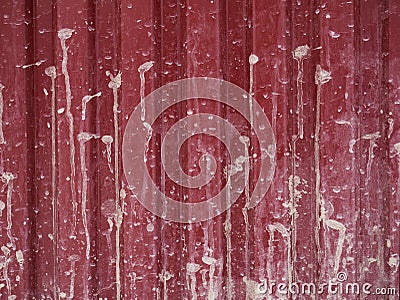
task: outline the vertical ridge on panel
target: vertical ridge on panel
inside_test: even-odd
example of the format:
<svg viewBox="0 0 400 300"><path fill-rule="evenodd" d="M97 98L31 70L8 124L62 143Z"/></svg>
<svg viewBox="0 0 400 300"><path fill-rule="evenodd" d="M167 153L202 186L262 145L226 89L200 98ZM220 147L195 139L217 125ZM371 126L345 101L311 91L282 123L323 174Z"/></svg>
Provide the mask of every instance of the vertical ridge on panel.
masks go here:
<svg viewBox="0 0 400 300"><path fill-rule="evenodd" d="M348 9L343 14L343 5L332 0L319 10L320 34L319 38L321 50L319 51L320 63L315 70L315 83L317 87L317 103L320 109L319 140L321 145L319 149L320 157L321 190L320 195L320 216L322 229L321 242L323 260L320 275L324 282L332 278L339 278L342 274L350 280L357 281L357 264L354 258L357 254L357 227L359 220L358 215L359 211L357 191L359 187L357 166L358 154L354 147L349 148L353 141L357 140L362 123L360 123L357 111L358 99L355 84L357 76L357 55L355 51L357 34L354 29L357 15L354 11L355 3L350 1L345 4Z"/></svg>
<svg viewBox="0 0 400 300"><path fill-rule="evenodd" d="M93 146L97 141L97 136L95 132L83 132L93 126L86 127L87 120L82 118L82 99L92 93L92 86L89 80L91 58L87 53L93 45L90 41L90 33L87 21L93 17L85 0L72 2L60 0L55 3L56 28L54 34L56 54L54 62L57 72L57 149L58 153L57 162L58 222L58 243L57 247L58 255L58 283L57 292L59 297L80 298L90 298L96 288L93 251L94 231L91 227L94 213L93 171L92 152Z"/></svg>
<svg viewBox="0 0 400 300"><path fill-rule="evenodd" d="M13 299L33 295L35 286L34 280L31 281L32 269L35 257L32 250L32 240L30 235L33 228L33 187L34 175L33 164L34 154L31 148L34 142L33 133L33 121L34 111L31 100L32 94L32 69L28 68L33 58L31 54L32 44L32 25L31 6L23 1L14 1L0 3L1 24L0 29L1 42L0 47L0 56L2 63L0 67L0 180L1 184L0 195L0 216L1 234L0 255L2 278L0 294L3 298Z"/></svg>
<svg viewBox="0 0 400 300"><path fill-rule="evenodd" d="M57 252L58 238L57 171L57 120L56 85L57 71L54 65L55 38L54 27L54 11L51 1L45 1L40 3L36 3L34 9L34 50L34 60L42 63L34 67L34 79L35 123L35 183L36 187L35 200L35 230L32 238L35 242L35 275L36 287L34 296L39 297L49 297L56 298L58 293L58 256Z"/></svg>
<svg viewBox="0 0 400 300"><path fill-rule="evenodd" d="M390 178L393 176L390 171L390 149L389 138L387 134L389 129L390 107L390 100L388 92L389 68L389 33L389 3L386 1L381 1L379 8L379 33L380 51L379 56L380 60L379 73L379 93L379 121L378 128L382 135L381 140L377 142L379 152L375 156L378 161L376 174L377 182L376 198L378 202L377 222L381 228L381 234L378 234L377 241L378 245L377 260L377 266L382 278L377 283L383 286L391 286L391 282L389 278L390 266L387 262L390 260L390 250L387 246L387 241L390 240L390 232L392 225L390 222L390 205L391 201L390 192ZM371 177L369 180L373 180Z"/></svg>
<svg viewBox="0 0 400 300"><path fill-rule="evenodd" d="M245 238L244 252L246 268L245 275L247 280L251 280L255 273L255 259L258 255L255 237L256 237L256 227L257 221L255 218L255 210L249 207L252 192L257 181L257 167L254 159L250 159L258 150L256 144L257 140L252 133L255 129L253 127L254 111L252 106L249 101L250 117L248 127L245 131L244 136L249 138L249 144L247 152L249 159L248 165L249 171L248 179L245 183L245 189L244 193L245 201L242 210L243 219L245 224L244 230ZM255 23L254 16L257 12L253 11L254 0L247 0L245 3L245 15L244 20L246 23L246 37L245 58L244 63L247 77L244 82L243 88L251 95L255 97L255 92L258 88L255 79L255 72L259 58L255 53L253 36ZM248 281L245 280L246 288L246 298L249 299L252 297L251 292L247 291L248 285Z"/></svg>
<svg viewBox="0 0 400 300"><path fill-rule="evenodd" d="M26 190L27 194L26 203L27 208L26 211L27 222L24 222L28 232L26 238L30 243L26 245L29 252L24 254L24 250L16 253L16 258L20 267L19 276L21 284L19 286L23 292L25 297L32 297L35 293L36 286L35 273L35 257L34 253L35 245L35 240L34 233L36 228L35 219L35 209L36 203L35 198L35 184L36 180L35 175L35 146L36 128L35 123L36 117L35 102L31 100L35 98L34 75L34 71L30 70L26 75L25 81L26 87L25 95L26 101L26 133L25 138L27 142L26 149L27 162L26 166L27 174ZM25 2L24 12L25 22L25 34L26 62L30 62L35 60L34 49L34 26L33 22L34 14L34 7L33 3Z"/></svg>
<svg viewBox="0 0 400 300"><path fill-rule="evenodd" d="M226 245L226 257L225 266L227 278L226 279L226 295L227 299L234 299L237 297L245 298L247 293L247 286L250 281L250 268L248 258L252 249L250 237L251 227L253 221L248 209L245 208L246 202L244 192L233 205L228 209L224 215L224 233ZM225 38L224 52L222 54L221 59L223 75L223 79L238 86L245 90L248 90L249 83L249 66L248 61L250 52L249 45L251 45L248 39L248 26L252 21L248 15L249 5L247 1L225 1L223 14ZM250 132L247 121L237 112L227 106L225 114L226 119L234 125L240 133L248 137ZM246 182L248 190L250 186L250 182Z"/></svg>
<svg viewBox="0 0 400 300"><path fill-rule="evenodd" d="M183 226L183 233L186 239L187 257L182 257L185 283L182 295L191 298L219 299L224 297L223 287L227 283L223 277L225 254L225 243L223 219L222 215L203 221ZM221 20L220 1L205 1L186 0L186 8L185 48L186 54L186 78L201 77L222 78L221 69L221 51L220 28ZM197 172L202 173L209 172L208 168L200 171L198 166L202 155L207 154L217 159L217 164L221 164L224 158L223 148L218 138L202 134L191 136L183 146L180 155L183 169L192 176ZM224 186L223 170L218 166L211 181L198 189L192 188L182 188L182 195L180 201L192 203L200 201L206 201L219 193ZM223 105L215 101L208 101L217 99L207 99L195 98L182 105L181 118L188 116L194 122L202 127L207 128L198 115L202 113L208 113L213 115L222 116L224 109ZM216 127L216 134L220 135L221 127Z"/></svg>
<svg viewBox="0 0 400 300"><path fill-rule="evenodd" d="M297 234L296 225L298 214L296 208L303 195L304 183L295 175L290 175L292 159L288 156L292 139L291 115L292 105L290 87L290 69L292 57L291 39L289 29L291 15L287 10L288 5L280 1L270 1L267 7L264 1L253 0L253 46L252 53L257 56L258 60L254 67L254 96L265 111L276 139L275 168L274 180L263 200L255 209L255 263L256 267L251 279L258 284L253 287L255 295L277 295L270 283L277 282L282 278L288 278L289 284L293 279L294 267L296 256L296 238Z"/></svg>
<svg viewBox="0 0 400 300"><path fill-rule="evenodd" d="M383 83L387 86L388 100L387 134L390 157L388 174L383 176L388 176L389 180L390 192L387 200L389 208L389 227L388 238L386 245L388 252L384 261L387 265L388 269L388 274L387 283L392 287L397 287L400 285L399 280L399 247L395 246L400 244L400 236L398 224L400 203L400 111L397 106L400 105L399 96L399 88L400 84L399 77L395 75L398 74L400 68L398 62L400 58L400 50L397 42L400 37L400 33L398 29L400 25L400 5L395 1L388 2L388 14L387 18L388 26L387 31L388 45L387 51L389 55L384 58L389 60L386 71L388 75L387 82Z"/></svg>
<svg viewBox="0 0 400 300"><path fill-rule="evenodd" d="M320 243L321 233L321 225L319 217L321 209L320 190L319 139L315 135L318 130L317 122L318 106L314 81L315 66L318 61L318 53L320 46L317 38L320 34L318 23L314 21L316 17L315 11L320 9L318 3L292 1L291 6L291 26L290 30L292 37L290 53L292 90L292 108L290 112L292 119L292 136L290 156L291 156L292 172L289 183L289 188L291 196L295 202L297 219L292 221L299 235L292 237L297 241L292 245L293 251L299 254L295 256L294 266L289 283L296 282L320 282L319 274L322 261L322 252Z"/></svg>
<svg viewBox="0 0 400 300"><path fill-rule="evenodd" d="M99 136L97 163L97 202L98 208L96 221L98 229L97 244L98 284L96 296L105 299L122 299L124 283L121 279L123 275L123 253L122 249L123 231L119 222L123 216L122 209L122 204L124 200L120 198L121 184L121 169L120 148L121 132L120 127L121 119L121 85L125 75L121 67L121 40L121 16L120 1L108 2L96 2L95 11L96 11L94 28L96 36L96 42L95 46L96 54L95 60L96 88L93 93L102 94L90 100L89 105L96 110L96 132Z"/></svg>
<svg viewBox="0 0 400 300"><path fill-rule="evenodd" d="M380 177L381 170L387 168L387 152L384 148L386 138L381 115L387 113L387 98L382 94L383 66L383 46L382 42L384 25L383 20L386 13L382 9L383 2L371 1L359 1L359 29L357 33L359 35L357 48L359 61L357 95L359 103L359 114L360 134L354 142L354 147L359 154L359 175L360 185L359 189L360 216L358 238L359 248L357 262L359 278L362 282L373 282L378 285L384 285L386 281L384 270L387 264L384 260L386 249L388 214L383 202L387 177Z"/></svg>
<svg viewBox="0 0 400 300"><path fill-rule="evenodd" d="M172 1L169 0L160 2L160 45L157 45L161 48L160 57L161 65L159 66L160 76L160 86L163 86L174 81L187 77L188 67L186 59L187 36L186 35L186 19L189 11L187 1ZM160 258L160 269L159 294L161 298L165 299L185 297L185 292L183 289L185 285L185 279L184 275L185 265L185 257L188 251L184 229L184 225L172 221L164 220L160 220L160 241L161 245ZM180 103L168 108L161 102L163 112L160 118L159 132L160 140L156 146L159 152L157 156L158 163L157 169L160 168L161 174L160 189L163 194L177 201L182 201L183 195L181 186L169 179L165 172L164 167L161 162L163 158L160 149L166 134L172 125L181 118L185 105ZM180 156L180 153L175 153L176 156ZM169 207L164 207L165 211Z"/></svg>
<svg viewBox="0 0 400 300"><path fill-rule="evenodd" d="M158 32L161 27L159 17L162 4L158 1L146 1L138 2L123 0L121 4L121 58L122 78L121 121L122 133L125 130L128 120L135 108L142 109L141 105L144 98L158 86L160 68L158 53L159 49L157 44ZM131 299L142 299L143 297L156 298L163 294L163 290L170 282L169 273L162 272L161 241L159 220L143 207L139 201L145 190L135 189L124 180L123 186L127 194L125 205L126 209L123 223L124 241L124 274L120 277L125 286L124 297ZM154 166L149 166L150 161L154 162L153 158L157 157L156 150L158 137L158 133L153 124L148 124L148 133L147 170L139 170L123 169L125 176L130 172L143 174L143 184L148 186L151 191L155 190L154 182L157 182L157 175L160 171ZM145 126L141 119L136 120L138 128ZM124 132L127 139L129 132ZM150 112L144 111L145 115Z"/></svg>

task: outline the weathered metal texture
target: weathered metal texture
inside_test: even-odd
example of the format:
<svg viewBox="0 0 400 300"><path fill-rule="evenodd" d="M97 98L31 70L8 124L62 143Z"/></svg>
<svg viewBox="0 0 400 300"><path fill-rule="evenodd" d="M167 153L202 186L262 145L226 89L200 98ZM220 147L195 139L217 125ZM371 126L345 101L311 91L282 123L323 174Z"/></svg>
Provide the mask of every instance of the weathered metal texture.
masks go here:
<svg viewBox="0 0 400 300"><path fill-rule="evenodd" d="M400 5L397 0L309 1L254 0L250 1L193 0L179 1L112 1L60 0L24 1L1 1L0 52L0 166L2 187L0 197L1 250L0 255L0 299L359 299L397 299L399 282L400 117L399 113ZM272 184L263 201L253 209L246 209L246 192L254 189L260 171L256 158L252 159L246 190L230 209L217 217L200 223L182 224L163 220L144 208L127 185L122 163L122 140L129 117L143 96L170 82L195 76L220 78L233 83L252 93L268 117L276 138L275 172ZM234 124L242 135L251 136L251 124L228 106L204 99L193 99L168 109L152 126L147 166L156 187L176 200L208 199L228 183L222 167L217 170L211 183L201 190L181 188L167 177L161 165L161 143L170 127L185 116L205 112L216 114ZM195 176L201 155L208 152L225 163L230 159L224 146L214 137L195 135L178 152L183 169ZM343 292L306 295L300 292L304 283L327 284L333 279L341 283L370 284L372 294L378 288L397 288L397 295L354 295ZM297 294L279 292L278 283L289 285L297 283L300 289ZM262 155L260 147L252 137L249 154ZM265 290L267 282L273 293Z"/></svg>

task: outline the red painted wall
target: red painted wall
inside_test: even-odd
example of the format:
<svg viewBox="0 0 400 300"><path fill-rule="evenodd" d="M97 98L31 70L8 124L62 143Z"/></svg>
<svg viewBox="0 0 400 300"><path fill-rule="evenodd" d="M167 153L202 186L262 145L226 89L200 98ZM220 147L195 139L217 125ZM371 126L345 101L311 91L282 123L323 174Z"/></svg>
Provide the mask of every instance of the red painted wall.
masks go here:
<svg viewBox="0 0 400 300"><path fill-rule="evenodd" d="M400 107L399 49L400 4L397 0L297 1L263 0L233 1L211 0L161 1L47 0L37 1L5 0L0 3L0 169L1 177L0 204L0 299L307 299L397 299L399 291ZM162 219L143 207L139 201L143 191L136 191L128 184L122 146L129 118L143 96L176 80L194 77L214 77L233 83L252 94L267 117L275 137L276 149L273 153L275 171L269 191L255 208L245 206L259 179L263 150L248 121L230 107L209 99L192 99L169 108L153 124L147 152L147 168L152 180L144 182L177 201L204 201L216 194L228 184L224 167L231 162L226 148L217 138L206 135L194 135L175 153L168 153L168 159L178 156L183 170L192 175L200 174L199 161L203 153L213 154L219 164L211 182L200 190L184 188L168 178L161 164L161 144L171 126L184 117L201 113L215 114L232 123L242 135L251 137L246 163L241 167L250 168L245 190L231 208L216 217L202 222L178 223ZM305 295L300 289L311 283L323 287L323 294ZM360 295L345 293L351 283L365 289Z"/></svg>

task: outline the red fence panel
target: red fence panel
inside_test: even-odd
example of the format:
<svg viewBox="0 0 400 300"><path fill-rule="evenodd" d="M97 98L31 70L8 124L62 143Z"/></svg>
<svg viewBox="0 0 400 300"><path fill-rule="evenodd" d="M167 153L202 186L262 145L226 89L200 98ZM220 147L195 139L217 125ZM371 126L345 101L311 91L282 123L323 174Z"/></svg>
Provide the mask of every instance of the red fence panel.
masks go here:
<svg viewBox="0 0 400 300"><path fill-rule="evenodd" d="M397 0L297 1L262 0L98 1L45 0L41 1L5 0L0 3L0 180L0 299L397 299L399 295L400 106L399 47L400 5Z"/></svg>

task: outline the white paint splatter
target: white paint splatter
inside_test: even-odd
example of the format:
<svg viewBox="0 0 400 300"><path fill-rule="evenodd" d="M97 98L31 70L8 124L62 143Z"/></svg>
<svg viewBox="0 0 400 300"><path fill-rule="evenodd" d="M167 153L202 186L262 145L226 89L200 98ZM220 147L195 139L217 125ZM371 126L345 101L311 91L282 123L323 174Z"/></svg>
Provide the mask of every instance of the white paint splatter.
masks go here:
<svg viewBox="0 0 400 300"><path fill-rule="evenodd" d="M81 205L82 211L81 211L85 234L86 240L86 259L89 260L90 256L90 238L88 228L87 214L86 210L87 200L87 194L88 182L89 180L87 175L86 162L85 143L94 138L99 138L99 136L91 133L82 132L78 134L77 138L79 142L80 146L80 160L81 170L82 184L81 201Z"/></svg>
<svg viewBox="0 0 400 300"><path fill-rule="evenodd" d="M148 223L146 227L146 230L149 232L153 232L155 228L153 223Z"/></svg>
<svg viewBox="0 0 400 300"><path fill-rule="evenodd" d="M388 261L388 265L393 268L395 267L398 268L399 266L399 255L397 254L392 254L389 259Z"/></svg>
<svg viewBox="0 0 400 300"><path fill-rule="evenodd" d="M297 236L296 220L298 216L296 209L298 199L301 198L301 193L299 194L296 189L297 184L301 183L296 181L301 179L296 174L296 159L298 159L296 152L296 142L300 139L304 139L304 112L303 87L304 65L304 60L310 56L310 47L307 45L303 45L297 47L292 53L293 59L297 61L298 70L296 84L297 82L297 104L296 108L297 120L297 135L293 135L291 144L293 167L293 173L289 179L290 206L291 224L291 228L292 236L290 237L291 241L288 246L289 248L288 252L294 257L296 257L296 242ZM291 263L288 267L289 271L290 269L289 280L290 281L294 280L291 273L292 268Z"/></svg>
<svg viewBox="0 0 400 300"><path fill-rule="evenodd" d="M301 179L298 175L290 175L288 180L290 201L287 206L289 210L289 214L291 218L291 234L288 241L288 277L290 282L295 281L295 276L296 276L294 264L297 258L296 244L297 242L297 219L299 215L297 211L298 202L302 198L303 190L299 190L298 187L301 183L306 183L305 179ZM285 236L279 229L279 227L275 228Z"/></svg>
<svg viewBox="0 0 400 300"><path fill-rule="evenodd" d="M116 212L115 211L115 200L113 199L108 199L101 204L101 212L103 216L107 218L107 221L109 225L109 227L105 234L110 255L110 263L111 261L111 255L112 247L111 238L111 234L113 230L113 220L115 217Z"/></svg>
<svg viewBox="0 0 400 300"><path fill-rule="evenodd" d="M12 205L13 183L14 178L15 180L15 175L9 172L5 172L1 175L1 179L3 183L4 181L6 188L7 186L6 202L7 210L7 235L9 239L9 246L15 251L16 247L14 239L15 239L12 235Z"/></svg>
<svg viewBox="0 0 400 300"><path fill-rule="evenodd" d="M168 300L168 292L167 281L169 281L173 276L174 275L165 270L163 270L161 274L159 274L160 281L163 283L163 298L164 300Z"/></svg>
<svg viewBox="0 0 400 300"><path fill-rule="evenodd" d="M400 196L400 142L399 142L395 144L394 145L394 149L396 153L398 162L398 170L397 179L397 183L396 196L398 200Z"/></svg>
<svg viewBox="0 0 400 300"><path fill-rule="evenodd" d="M246 136L242 136L239 138L240 142L244 144L244 153L245 153L244 157L247 158L244 160L245 168L244 166L245 174L245 194L246 200L245 205L242 209L242 213L244 218L245 226L245 263L248 267L249 262L250 252L249 246L250 240L249 242L250 236L250 226L248 217L248 213L250 202L250 165L249 154L250 138ZM246 270L248 270L248 268L246 266Z"/></svg>
<svg viewBox="0 0 400 300"><path fill-rule="evenodd" d="M334 271L337 273L339 269L340 258L341 258L345 236L346 228L341 222L334 220L329 219L324 221L324 224L330 228L337 230L339 233L336 250L335 257Z"/></svg>
<svg viewBox="0 0 400 300"><path fill-rule="evenodd" d="M23 252L21 250L17 250L16 253L16 259L21 269L25 268L24 267L24 260L25 262Z"/></svg>
<svg viewBox="0 0 400 300"><path fill-rule="evenodd" d="M314 149L315 181L316 213L317 219L316 217L315 238L317 250L318 260L320 264L322 263L320 239L320 223L325 210L325 204L320 191L321 182L320 159L320 149L319 142L321 123L321 95L322 85L330 81L331 79L330 72L322 69L320 65L317 65L315 75L315 83L317 86L317 90L316 117L314 139Z"/></svg>
<svg viewBox="0 0 400 300"><path fill-rule="evenodd" d="M335 120L334 122L339 125L347 125L351 127L351 128L353 127L350 121L342 120Z"/></svg>
<svg viewBox="0 0 400 300"><path fill-rule="evenodd" d="M317 86L321 86L326 83L330 81L332 79L331 74L330 72L322 69L320 65L317 65L315 75L315 83Z"/></svg>
<svg viewBox="0 0 400 300"><path fill-rule="evenodd" d="M376 139L378 139L380 136L379 132L377 135L372 137L368 138L370 142L369 145L368 153L367 172L366 182L366 186L368 186L369 181L371 177L371 172L374 155L373 151L376 146L377 148Z"/></svg>
<svg viewBox="0 0 400 300"><path fill-rule="evenodd" d="M365 135L360 138L356 139L351 139L349 142L349 151L350 153L354 153L354 146L358 141L363 140L369 140L375 143L376 139L380 138L381 136L379 132L373 132L375 133L367 134Z"/></svg>
<svg viewBox="0 0 400 300"><path fill-rule="evenodd" d="M245 156L244 154L245 174L245 188L246 204L245 209L247 210L249 206L250 196L249 178L250 172L250 161L248 158L250 157L249 154L250 138L246 136L242 136L239 138L240 142L244 144L244 148ZM246 224L248 223L247 221Z"/></svg>
<svg viewBox="0 0 400 300"><path fill-rule="evenodd" d="M114 137L114 170L115 192L115 209L117 213L115 218L116 232L115 249L116 247L116 299L119 300L121 299L120 258L120 230L123 219L123 211L120 205L119 173L119 136L118 113L118 90L122 83L122 73L118 72L115 78L111 72L107 71L106 74L110 79L109 85L107 86L113 90L113 95L114 101L113 105Z"/></svg>
<svg viewBox="0 0 400 300"><path fill-rule="evenodd" d="M265 294L260 291L259 287L259 283L256 282L256 281L249 279L245 276L243 278L243 282L245 283L246 289L246 299L253 300L261 299L265 297Z"/></svg>
<svg viewBox="0 0 400 300"><path fill-rule="evenodd" d="M150 61L144 63L138 67L138 70L140 78L141 86L140 84L140 89L141 109L141 120L144 121L145 121L145 107L144 103L145 93L145 73L149 71L153 66L154 65L154 61Z"/></svg>
<svg viewBox="0 0 400 300"><path fill-rule="evenodd" d="M203 263L209 265L209 275L208 294L207 299L210 300L212 300L217 299L218 295L218 291L215 286L214 283L214 276L216 261L217 263L216 259L208 256L203 256L202 259Z"/></svg>
<svg viewBox="0 0 400 300"><path fill-rule="evenodd" d="M365 179L366 183L366 186L368 186L369 181L371 177L371 173L372 165L374 157L374 148L377 147L376 140L381 137L380 133L379 132L375 132L373 133L364 135L359 139L353 139L349 141L349 151L350 153L354 153L354 152L353 148L356 142L360 140L369 140L368 156L367 167L367 175Z"/></svg>
<svg viewBox="0 0 400 300"><path fill-rule="evenodd" d="M340 37L342 35L339 33L335 32L331 30L328 30L328 32L329 36L333 38L334 39L336 39Z"/></svg>
<svg viewBox="0 0 400 300"><path fill-rule="evenodd" d="M82 120L84 121L86 118L86 107L88 102L92 100L92 99L96 97L100 97L101 95L101 91L93 95L87 95L82 98Z"/></svg>
<svg viewBox="0 0 400 300"><path fill-rule="evenodd" d="M297 62L298 68L297 81L296 79L297 85L297 106L296 111L298 118L298 123L297 121L298 129L298 135L301 140L304 136L304 117L303 86L304 64L304 60L309 57L310 53L310 48L307 44L296 48L292 53L293 57Z"/></svg>
<svg viewBox="0 0 400 300"><path fill-rule="evenodd" d="M207 289L207 281L206 276L208 272L208 270L207 269L204 269L200 270L200 271L202 279L202 285L204 289Z"/></svg>
<svg viewBox="0 0 400 300"><path fill-rule="evenodd" d="M0 218L2 216L4 208L5 209L6 208L6 204L4 202L0 200Z"/></svg>
<svg viewBox="0 0 400 300"><path fill-rule="evenodd" d="M232 230L231 215L231 208L229 208L226 213L226 219L224 223L224 232L226 239L226 263L227 277L226 281L227 299L232 300L233 298L233 289L232 266L232 245L231 234ZM232 190L231 181L231 175L226 171L227 181L227 187L228 191L227 196L227 202L231 204L230 193L231 188Z"/></svg>
<svg viewBox="0 0 400 300"><path fill-rule="evenodd" d="M10 258L10 254L11 252L9 248L5 246L1 246L1 249L4 255L5 256L0 256L0 269L2 269L3 273L3 279L6 283L8 296L9 295L11 295L11 283L10 279L8 275L8 267L11 260Z"/></svg>
<svg viewBox="0 0 400 300"><path fill-rule="evenodd" d="M286 228L282 223L276 222L272 224L269 224L268 227L268 231L271 233L275 232L273 231L277 231L281 234L283 238L287 238L290 237L289 231Z"/></svg>
<svg viewBox="0 0 400 300"><path fill-rule="evenodd" d="M389 126L388 131L388 138L390 138L393 132L394 126L394 119L390 118L388 118L388 122Z"/></svg>
<svg viewBox="0 0 400 300"><path fill-rule="evenodd" d="M84 143L92 139L96 139L101 137L100 136L96 134L84 132L82 132L77 135L77 137L78 141Z"/></svg>
<svg viewBox="0 0 400 300"><path fill-rule="evenodd" d="M200 269L200 265L195 263L188 263L186 267L188 276L190 279L190 285L189 285L192 296L192 300L197 300L196 283L196 271L197 273Z"/></svg>
<svg viewBox="0 0 400 300"><path fill-rule="evenodd" d="M76 261L77 263L80 259L79 255L72 255L68 257L68 262L69 260L71 265L69 273L70 275L70 287L68 299L74 299L75 278L76 276Z"/></svg>
<svg viewBox="0 0 400 300"><path fill-rule="evenodd" d="M145 150L144 161L146 164L147 160L147 156L149 148L149 144L151 139L153 130L150 124L146 122L143 122L143 126L147 129L146 141L145 146Z"/></svg>
<svg viewBox="0 0 400 300"><path fill-rule="evenodd" d="M3 111L4 105L3 90L5 87L4 85L0 83L0 144L5 144L4 134L3 131Z"/></svg>
<svg viewBox="0 0 400 300"><path fill-rule="evenodd" d="M109 135L104 135L101 139L101 140L106 146L107 160L109 169L112 174L113 172L113 170L111 166L111 145L113 141L113 137Z"/></svg>
<svg viewBox="0 0 400 300"><path fill-rule="evenodd" d="M237 157L233 163L233 164L228 165L228 166L225 172L231 176L232 176L238 173L239 172L243 171L244 167L243 166L244 163L250 159L250 157L241 155Z"/></svg>
<svg viewBox="0 0 400 300"><path fill-rule="evenodd" d="M400 157L400 142L399 142L395 144L394 143L394 148L397 153L397 155L399 155Z"/></svg>
<svg viewBox="0 0 400 300"><path fill-rule="evenodd" d="M130 278L131 283L130 285L130 289L131 291L135 291L136 290L136 286L137 274L134 272L129 273L128 275ZM138 298L136 293L133 300L137 300Z"/></svg>
<svg viewBox="0 0 400 300"><path fill-rule="evenodd" d="M273 244L275 235L275 231L279 232L282 236L284 240L287 245L288 252L287 253L287 262L288 278L289 286L292 284L293 280L294 264L295 260L293 254L292 256L293 251L292 242L292 237L290 233L282 223L277 222L268 225L267 228L270 236L269 241L269 256L268 265L273 261ZM271 267L267 265L268 276L269 280L273 280L274 276L272 273Z"/></svg>
<svg viewBox="0 0 400 300"><path fill-rule="evenodd" d="M16 66L18 67L22 67L22 69L31 68L29 67L39 66L48 60L46 59L42 60L41 60L34 63L24 65L20 66Z"/></svg>
<svg viewBox="0 0 400 300"><path fill-rule="evenodd" d="M293 135L292 140L291 149L292 171L292 175L290 175L288 179L290 203L283 203L283 207L289 208L289 213L291 220L291 233L290 240L288 243L288 255L291 255L288 259L288 279L291 283L294 280L293 275L295 275L296 270L292 267L296 253L297 231L297 225L296 221L298 217L297 208L297 203L301 196L302 195L298 193L297 186L300 182L300 177L296 175L296 160L299 158L296 154L296 143L299 137L298 135ZM270 267L269 266L268 278L272 278ZM270 239L270 247L272 247L272 242L271 238L273 238L273 230ZM271 260L272 258L272 252L271 254Z"/></svg>
<svg viewBox="0 0 400 300"><path fill-rule="evenodd" d="M250 121L251 128L253 128L254 123L253 108L253 94L254 74L254 66L259 60L259 59L255 54L251 54L249 57L249 65L250 69L249 76L249 92L250 98L247 100L249 101Z"/></svg>
<svg viewBox="0 0 400 300"><path fill-rule="evenodd" d="M288 180L289 194L290 200L289 204L283 204L283 206L289 208L289 214L295 218L297 219L298 216L297 209L296 209L298 201L302 198L302 194L305 192L301 190L298 190L298 186L302 183L306 183L305 179L301 179L298 175L290 175Z"/></svg>
<svg viewBox="0 0 400 300"><path fill-rule="evenodd" d="M51 175L52 201L52 237L55 239L53 245L53 256L57 261L57 257L58 231L58 216L56 204L56 194L57 196L56 181L57 172L56 165L56 106L55 82L57 75L55 66L51 66L45 69L45 73L51 80L51 149L52 147L51 164L52 168ZM53 269L53 282L54 286L57 286L57 264L55 261ZM56 299L57 295L56 287L54 290L54 299Z"/></svg>
<svg viewBox="0 0 400 300"><path fill-rule="evenodd" d="M90 248L90 237L88 228L87 211L86 204L87 206L87 196L88 182L89 180L87 174L86 166L86 162L85 143L94 138L99 138L99 136L91 133L82 132L78 134L77 138L79 142L80 146L80 162L82 183L81 200L81 212L85 235L86 241L86 259L84 269L84 274L87 278L89 270ZM84 290L85 298L87 298L89 291L88 292L87 279L84 282Z"/></svg>
<svg viewBox="0 0 400 300"><path fill-rule="evenodd" d="M293 58L297 61L303 60L306 58L310 55L310 47L307 45L301 45L303 46L299 46L292 52Z"/></svg>
<svg viewBox="0 0 400 300"><path fill-rule="evenodd" d="M76 173L75 164L75 154L74 131L74 119L71 111L72 99L72 95L70 83L70 79L68 71L68 48L66 45L66 40L72 37L74 30L65 28L58 31L58 37L60 40L63 55L62 64L62 72L65 80L66 98L66 114L68 122L69 132L70 159L71 175L70 182L72 203L73 209L73 225L71 235L74 237L76 233L77 207L76 191L75 178Z"/></svg>

